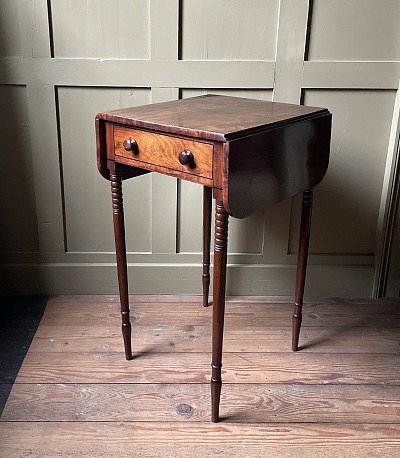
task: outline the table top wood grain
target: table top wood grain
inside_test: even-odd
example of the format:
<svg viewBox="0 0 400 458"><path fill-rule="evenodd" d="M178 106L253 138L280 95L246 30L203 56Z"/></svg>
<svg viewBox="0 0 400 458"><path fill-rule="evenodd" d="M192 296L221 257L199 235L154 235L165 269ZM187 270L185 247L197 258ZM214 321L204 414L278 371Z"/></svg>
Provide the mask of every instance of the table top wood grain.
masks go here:
<svg viewBox="0 0 400 458"><path fill-rule="evenodd" d="M328 113L328 109L234 97L211 95L197 97L130 108L113 110L98 114L98 118L116 123L167 133L175 133L203 139L223 142L259 131L277 127L288 123L323 115Z"/></svg>

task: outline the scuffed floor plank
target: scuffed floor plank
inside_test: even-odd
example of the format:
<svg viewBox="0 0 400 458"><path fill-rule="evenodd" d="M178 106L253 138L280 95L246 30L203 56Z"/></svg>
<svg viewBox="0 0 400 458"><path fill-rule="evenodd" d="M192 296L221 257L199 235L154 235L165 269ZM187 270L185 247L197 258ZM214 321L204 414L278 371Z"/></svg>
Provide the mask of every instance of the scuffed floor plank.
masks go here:
<svg viewBox="0 0 400 458"><path fill-rule="evenodd" d="M344 457L356 456L369 457L397 457L400 445L400 425L355 425L351 424L331 425L316 424L308 425L296 425L278 424L274 425L214 424L209 423L192 425L188 423L131 423L127 422L113 423L95 422L61 423L55 422L49 423L38 422L13 424L9 423L0 424L0 456L10 458L24 458L30 456L49 458L67 457L72 458L86 456L99 458L120 457L183 457L219 456L243 458L256 457Z"/></svg>
<svg viewBox="0 0 400 458"><path fill-rule="evenodd" d="M135 353L133 361L126 361L121 353L87 353L83 351L79 353L28 353L17 377L17 383L175 383L208 383L210 375L210 353L181 353L177 354L157 353L155 347L148 347L144 353ZM400 385L400 368L398 354L350 354L291 352L289 353L226 353L223 359L223 380L227 383L290 383L313 384L377 384Z"/></svg>
<svg viewBox="0 0 400 458"><path fill-rule="evenodd" d="M12 395L2 416L2 421L184 421L194 421L207 422L210 416L210 390L208 384L194 385L183 384L179 385L127 384L18 384L13 387ZM222 398L221 415L230 422L263 423L279 422L296 423L397 423L400 417L400 387L357 385L299 385L265 384L224 384Z"/></svg>
<svg viewBox="0 0 400 458"><path fill-rule="evenodd" d="M347 329L343 327L311 327L303 326L301 334L302 351L322 353L330 352L343 353L396 353L399 349L399 338L391 328L367 328L357 327ZM113 319L109 324L101 326L72 325L53 326L41 325L36 334L30 348L30 352L45 352L50 353L57 352L79 352L84 348L86 352L123 352L123 345L119 329ZM211 345L211 332L210 325L159 325L147 326L135 325L133 329L133 340L137 353L145 352L147 348L154 347L157 352L193 352L210 351ZM266 328L261 326L242 327L232 326L228 324L225 328L224 339L224 353L237 352L288 352L291 339L291 328L287 327Z"/></svg>
<svg viewBox="0 0 400 458"><path fill-rule="evenodd" d="M327 326L331 327L340 326L355 328L361 327L365 328L385 326L400 327L400 309L397 303L392 301L385 305L378 302L367 304L357 302L352 305L348 303L340 304L305 304L303 318L305 326ZM211 325L212 307L205 308L198 302L157 303L141 302L131 302L131 319L133 325ZM119 306L117 302L107 303L78 302L72 306L70 302L58 302L54 300L49 302L42 323L44 325L62 325L66 322L70 325L80 325L93 326L115 324L119 322ZM226 310L226 326L233 326L289 327L291 327L292 303L267 303L245 301L227 303Z"/></svg>

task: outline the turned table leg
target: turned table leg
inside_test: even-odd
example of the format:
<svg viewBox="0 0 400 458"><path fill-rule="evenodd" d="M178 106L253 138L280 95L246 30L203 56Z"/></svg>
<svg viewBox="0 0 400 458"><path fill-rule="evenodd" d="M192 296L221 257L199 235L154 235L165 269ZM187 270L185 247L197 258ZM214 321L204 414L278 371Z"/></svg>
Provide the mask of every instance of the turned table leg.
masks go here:
<svg viewBox="0 0 400 458"><path fill-rule="evenodd" d="M128 289L127 265L124 220L122 189L122 184L121 177L116 171L112 171L110 175L112 198L113 218L117 265L120 298L122 321L122 332L124 343L126 360L132 360L131 339L131 330Z"/></svg>
<svg viewBox="0 0 400 458"><path fill-rule="evenodd" d="M299 337L302 318L302 311L304 291L308 253L310 233L313 195L313 189L303 191L303 194L301 220L299 242L299 247L297 265L296 277L295 298L294 311L292 319L292 350L297 352L298 348Z"/></svg>
<svg viewBox="0 0 400 458"><path fill-rule="evenodd" d="M222 201L216 201L215 221L214 252L213 294L213 311L212 334L212 364L211 391L212 411L211 418L213 422L219 422L219 409L222 381L221 377L222 359L223 330L224 326L225 298L226 272L228 231L228 214L224 208Z"/></svg>
<svg viewBox="0 0 400 458"><path fill-rule="evenodd" d="M202 276L203 294L203 306L206 307L208 306L209 289L210 281L210 253L211 231L211 214L212 192L212 188L204 185L203 192L203 272Z"/></svg>

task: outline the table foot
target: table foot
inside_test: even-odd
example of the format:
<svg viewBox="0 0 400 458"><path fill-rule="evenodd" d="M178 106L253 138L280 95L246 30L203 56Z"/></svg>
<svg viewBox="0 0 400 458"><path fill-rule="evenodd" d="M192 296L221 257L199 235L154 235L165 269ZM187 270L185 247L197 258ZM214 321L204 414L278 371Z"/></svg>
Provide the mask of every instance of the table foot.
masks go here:
<svg viewBox="0 0 400 458"><path fill-rule="evenodd" d="M305 283L307 263L309 245L312 211L313 189L303 191L302 211L301 218L298 258L297 262L296 279L295 300L294 311L292 319L292 351L298 351L299 347L298 346L300 331L302 320L302 312Z"/></svg>
<svg viewBox="0 0 400 458"><path fill-rule="evenodd" d="M295 302L295 310L292 316L292 351L298 351L298 346L300 331L302 320L302 304L296 304Z"/></svg>
<svg viewBox="0 0 400 458"><path fill-rule="evenodd" d="M215 423L219 421L219 413L220 399L222 384L222 379L216 380L212 378L211 381L211 420ZM219 368L219 373L221 372L221 368L220 366L217 370L217 372ZM214 367L211 368L214 370Z"/></svg>

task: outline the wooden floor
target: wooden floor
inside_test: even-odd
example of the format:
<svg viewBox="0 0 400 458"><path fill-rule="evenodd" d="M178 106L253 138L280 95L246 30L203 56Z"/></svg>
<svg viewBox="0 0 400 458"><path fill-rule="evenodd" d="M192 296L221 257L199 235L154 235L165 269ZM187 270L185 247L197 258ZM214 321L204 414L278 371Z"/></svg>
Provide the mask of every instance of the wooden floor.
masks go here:
<svg viewBox="0 0 400 458"><path fill-rule="evenodd" d="M38 327L44 312L48 297L40 296L0 296L0 417L3 410L12 386Z"/></svg>
<svg viewBox="0 0 400 458"><path fill-rule="evenodd" d="M210 423L210 341L211 307L204 310L198 297L144 296L132 297L132 317L135 357L132 361L125 361L119 324L118 301L115 296L60 296L49 300L45 314L17 377L0 421L0 457L192 457L225 456L230 457L400 457L400 300L376 301L335 300L306 304L301 337L302 352L290 352L291 305L276 298L231 298L227 301L221 412L224 421L217 424Z"/></svg>

